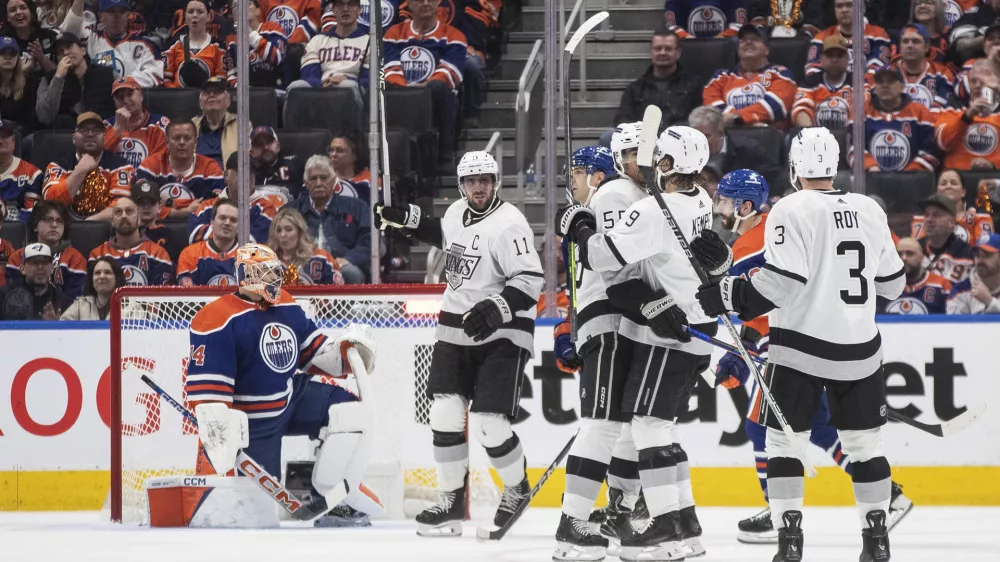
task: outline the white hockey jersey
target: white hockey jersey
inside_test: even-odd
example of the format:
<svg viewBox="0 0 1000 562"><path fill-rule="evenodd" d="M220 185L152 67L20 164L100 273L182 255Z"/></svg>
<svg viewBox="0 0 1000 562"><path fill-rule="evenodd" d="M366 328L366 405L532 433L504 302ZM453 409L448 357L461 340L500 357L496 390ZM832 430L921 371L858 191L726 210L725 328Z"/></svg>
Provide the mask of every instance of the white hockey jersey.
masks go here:
<svg viewBox="0 0 1000 562"><path fill-rule="evenodd" d="M502 203L485 217L474 218L465 199L460 199L450 206L441 221L441 226L446 257L445 273L447 280L436 336L437 340L464 346L476 346L500 339L506 339L532 353L534 348L534 330L536 311L534 304L539 298L544 281L540 260L534 246L534 235L527 221L517 208L507 203ZM462 329L463 315L491 294L499 294L507 286L518 290L534 301L528 309L516 312L513 321L482 342L473 342Z"/></svg>
<svg viewBox="0 0 1000 562"><path fill-rule="evenodd" d="M115 80L124 76L131 76L144 88L150 88L162 85L164 78L164 70L163 61L155 56L153 48L148 41L138 36L128 35L118 41L111 41L104 32L89 31L86 20L70 11L67 14L61 27L64 32L72 33L87 41L87 52L93 64L109 67L113 69Z"/></svg>
<svg viewBox="0 0 1000 562"><path fill-rule="evenodd" d="M822 378L846 381L864 378L876 372L882 361L881 338L875 323L876 295L892 300L898 298L905 284L903 264L896 251L885 214L875 201L866 196L837 190L825 191L803 190L781 199L769 213L765 233L765 266L750 279L755 290L778 306L769 313L770 340L769 361Z"/></svg>
<svg viewBox="0 0 1000 562"><path fill-rule="evenodd" d="M630 264L640 264L641 278L653 289L662 288L673 297L691 325L714 323L715 319L706 317L696 298L700 280L654 198L646 197L630 206L612 230L602 236L593 236L588 243L589 264L597 271L618 271ZM663 198L687 240L691 240L712 225L712 200L701 187L692 190L664 194ZM630 339L650 345L682 350L694 354L710 354L713 346L699 340L683 343L658 337L650 328L623 317L619 332Z"/></svg>

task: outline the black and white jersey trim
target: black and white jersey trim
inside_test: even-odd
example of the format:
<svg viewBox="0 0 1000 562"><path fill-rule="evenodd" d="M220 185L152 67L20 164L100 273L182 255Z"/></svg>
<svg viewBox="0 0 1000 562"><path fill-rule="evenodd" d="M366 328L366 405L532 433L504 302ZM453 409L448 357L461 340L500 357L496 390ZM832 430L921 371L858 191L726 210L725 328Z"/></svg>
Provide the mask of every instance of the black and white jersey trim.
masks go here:
<svg viewBox="0 0 1000 562"><path fill-rule="evenodd" d="M510 276L506 278L508 281L516 277L521 276L527 276L540 278L544 278L544 274L539 272L527 271L522 271Z"/></svg>
<svg viewBox="0 0 1000 562"><path fill-rule="evenodd" d="M619 251L610 237L605 237L608 248L619 263L623 268L628 264Z"/></svg>
<svg viewBox="0 0 1000 562"><path fill-rule="evenodd" d="M530 334L534 333L535 322L533 318L528 318L516 316L511 322L503 325L502 329L511 329L526 332ZM464 315L445 311L441 311L439 317L438 323L442 326L461 329L463 328L462 317Z"/></svg>
<svg viewBox="0 0 1000 562"><path fill-rule="evenodd" d="M768 270L792 280L797 281L803 284L803 285L807 283L807 279L799 275L776 267L769 263L765 263L762 268Z"/></svg>
<svg viewBox="0 0 1000 562"><path fill-rule="evenodd" d="M771 326L769 336L769 344L771 349L777 346L784 347L822 360L834 362L864 361L878 354L881 349L881 338L878 332L870 341L853 344L840 344L827 341L793 330Z"/></svg>
<svg viewBox="0 0 1000 562"><path fill-rule="evenodd" d="M898 271L888 276L883 277L875 276L875 282L880 283L884 283L892 281L902 276L905 272L905 268L900 268Z"/></svg>

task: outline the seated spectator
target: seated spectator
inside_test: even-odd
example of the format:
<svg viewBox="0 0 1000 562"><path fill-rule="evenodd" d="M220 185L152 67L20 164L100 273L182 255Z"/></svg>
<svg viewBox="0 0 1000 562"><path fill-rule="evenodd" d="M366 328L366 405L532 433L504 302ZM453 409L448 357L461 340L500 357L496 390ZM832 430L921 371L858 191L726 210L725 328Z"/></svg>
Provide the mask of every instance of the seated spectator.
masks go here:
<svg viewBox="0 0 1000 562"><path fill-rule="evenodd" d="M13 245L7 240L2 237L3 221L0 221L0 287L5 286L7 282L6 275L6 267L9 261L16 251ZM0 201L0 212L6 212L5 206L3 201Z"/></svg>
<svg viewBox="0 0 1000 562"><path fill-rule="evenodd" d="M0 221L6 220L27 222L29 218L32 208L41 196L42 173L34 165L14 155L15 149L15 127L10 121L2 120L0 124L0 204L4 205L5 211L0 217Z"/></svg>
<svg viewBox="0 0 1000 562"><path fill-rule="evenodd" d="M254 189L253 185L248 185L252 191L249 202L250 232L252 240L262 243L268 239L271 223L278 210L288 202L286 198L269 190ZM205 200L189 218L189 242L193 244L197 241L210 239L212 230L211 225L212 209L216 200ZM228 199L238 206L241 196L238 184L237 156L234 152L228 159L225 174L225 190L219 195L219 199Z"/></svg>
<svg viewBox="0 0 1000 562"><path fill-rule="evenodd" d="M826 37L823 43L823 52L820 58L821 72L806 77L804 85L799 87L792 110L792 120L796 126L804 127L821 126L833 129L844 128L849 119L853 88L851 74L848 70L848 51L846 38L838 35Z"/></svg>
<svg viewBox="0 0 1000 562"><path fill-rule="evenodd" d="M34 115L38 85L35 75L26 73L23 60L19 54L17 45L13 38L0 36L0 115L10 119L18 124L22 137L30 134L36 129L37 125Z"/></svg>
<svg viewBox="0 0 1000 562"><path fill-rule="evenodd" d="M968 106L971 100L969 78L969 74L974 64L979 60L987 61L995 76L1000 76L1000 21L987 28L983 38L983 51L986 56L981 58L974 58L967 60L956 80L955 91L955 96L957 104L963 107Z"/></svg>
<svg viewBox="0 0 1000 562"><path fill-rule="evenodd" d="M840 35L846 38L848 42L849 66L853 60L853 32L854 4L853 0L835 0L834 9L836 24L821 31L813 37L807 59L806 75L815 74L821 72L819 61L822 51L823 40L832 35ZM881 67L890 61L891 47L892 41L884 28L865 22L864 29L864 54L868 69Z"/></svg>
<svg viewBox="0 0 1000 562"><path fill-rule="evenodd" d="M73 215L91 220L107 220L111 215L110 205L116 198L127 198L135 173L134 168L116 154L103 149L105 126L100 116L92 112L86 112L77 117L77 128L73 135L75 154L68 154L47 165L42 184L42 192L45 199L57 201L67 205Z"/></svg>
<svg viewBox="0 0 1000 562"><path fill-rule="evenodd" d="M322 18L322 2L318 0L263 0L260 5L261 19L278 25L290 43L307 43L319 32Z"/></svg>
<svg viewBox="0 0 1000 562"><path fill-rule="evenodd" d="M939 163L937 146L934 137L936 115L922 105L910 99L903 91L903 79L899 70L892 67L882 67L874 75L875 85L866 105L865 170L870 171L935 171ZM853 143L849 142L848 161L853 162ZM849 133L852 127L850 120L847 126Z"/></svg>
<svg viewBox="0 0 1000 562"><path fill-rule="evenodd" d="M189 0L186 10L187 33L180 36L164 55L166 63L164 78L164 86L172 88L192 87L199 88L211 77L226 78L226 71L223 60L225 52L221 44L215 42L207 29L210 11L208 5L208 0Z"/></svg>
<svg viewBox="0 0 1000 562"><path fill-rule="evenodd" d="M248 7L249 40L250 44L249 83L250 87L276 87L281 76L287 45L287 36L279 24L261 20L261 0L249 0ZM237 37L235 31L226 39L228 55L233 62L228 71L229 85L235 86L237 79L236 57L237 53Z"/></svg>
<svg viewBox="0 0 1000 562"><path fill-rule="evenodd" d="M726 38L736 36L738 31L747 21L746 2L725 2L698 0L666 0L664 18L667 28L682 39L693 38Z"/></svg>
<svg viewBox="0 0 1000 562"><path fill-rule="evenodd" d="M962 14L958 13L959 7L955 0L915 0L912 5L910 23L923 25L929 33L930 41L928 60L946 65L950 63L949 52L948 33L951 23ZM893 45L891 54L893 58L898 54L897 46ZM977 0L958 0L974 5Z"/></svg>
<svg viewBox="0 0 1000 562"><path fill-rule="evenodd" d="M111 93L114 81L114 73L109 67L92 64L79 39L74 35L65 32L56 42L57 64L56 70L42 78L38 86L36 106L36 117L41 124L50 126L55 129L73 129L78 115L87 112L93 112L104 118L109 118L114 114L115 108Z"/></svg>
<svg viewBox="0 0 1000 562"><path fill-rule="evenodd" d="M144 159L166 149L165 130L169 122L166 117L146 111L141 87L133 78L127 77L116 80L111 92L117 109L115 115L105 121L105 131L104 146L105 150L114 152L137 169Z"/></svg>
<svg viewBox="0 0 1000 562"><path fill-rule="evenodd" d="M234 23L229 10L228 2L224 1L212 0L209 12L207 16L206 29L215 44L225 46L228 37L235 33ZM186 19L186 4L183 8L175 10L171 26L169 42L177 41L183 35L188 33L188 25Z"/></svg>
<svg viewBox="0 0 1000 562"><path fill-rule="evenodd" d="M17 320L57 320L62 312L72 304L73 299L51 283L53 260L51 251L44 243L33 243L24 248L24 261L20 268L22 279L20 283L9 283L0 288L0 320L10 321Z"/></svg>
<svg viewBox="0 0 1000 562"><path fill-rule="evenodd" d="M288 200L292 200L298 196L302 183L303 175L302 164L296 155L286 155L282 153L280 143L274 129L269 126L259 126L254 128L251 134L251 166L254 176L255 187L260 190L268 190L277 192Z"/></svg>
<svg viewBox="0 0 1000 562"><path fill-rule="evenodd" d="M982 235L973 251L975 266L975 275L970 275L965 280L954 284L951 297L947 304L947 314L1000 314L1000 246L1000 235L992 233Z"/></svg>
<svg viewBox="0 0 1000 562"><path fill-rule="evenodd" d="M334 169L336 179L335 194L359 198L367 203L371 201L371 178L369 168L362 165L359 159L365 155L357 152L357 145L353 138L346 136L337 136L332 139L327 151L330 163Z"/></svg>
<svg viewBox="0 0 1000 562"><path fill-rule="evenodd" d="M431 90L435 125L440 134L439 159L444 162L454 161L457 111L456 93L462 82L466 64L467 42L462 32L438 20L437 11L441 0L419 0L410 4L412 19L391 27L384 35L384 70L386 83L402 87L425 87Z"/></svg>
<svg viewBox="0 0 1000 562"><path fill-rule="evenodd" d="M211 234L207 240L196 242L186 247L179 256L177 266L177 283L183 286L236 286L235 270L236 266L235 259L238 247L237 236L237 227L239 215L239 208L231 199L218 198L212 208Z"/></svg>
<svg viewBox="0 0 1000 562"><path fill-rule="evenodd" d="M702 104L702 90L699 80L681 69L680 60L682 49L677 33L668 30L655 32L651 41L650 64L644 75L628 85L623 93L613 123L641 122L646 106L653 105L660 107L662 114L660 128L665 128L670 126L684 123L692 110ZM601 144L609 145L613 128L607 131L601 138Z"/></svg>
<svg viewBox="0 0 1000 562"><path fill-rule="evenodd" d="M237 149L237 116L228 110L231 100L225 80L213 76L202 85L199 97L199 106L202 113L192 120L198 128L198 138L197 153L212 159L221 167Z"/></svg>
<svg viewBox="0 0 1000 562"><path fill-rule="evenodd" d="M1000 112L997 107L1000 103L1000 82L987 59L978 60L969 73L969 85L972 98L968 108L942 111L939 115L935 135L939 146L944 152L944 166L962 171L975 170L990 170L1000 168ZM986 89L991 92L987 98Z"/></svg>
<svg viewBox="0 0 1000 562"><path fill-rule="evenodd" d="M897 69L904 78L904 90L911 100L920 103L929 109L940 109L949 107L956 80L954 74L947 64L935 62L930 59L930 34L922 24L911 24L904 27L901 31L899 55L892 60L889 66ZM866 77L870 82L875 70L871 70Z"/></svg>
<svg viewBox="0 0 1000 562"><path fill-rule="evenodd" d="M953 59L959 61L971 59L982 54L984 45L984 32L1000 20L1000 0L979 0L978 4L964 10L963 15L954 22L949 35L949 41Z"/></svg>
<svg viewBox="0 0 1000 562"><path fill-rule="evenodd" d="M950 203L956 218L954 231L957 237L963 241L970 244L979 239L983 234L987 234L993 231L993 220L991 214L973 206L966 206L966 191L959 172L953 169L945 169L940 174L937 186L937 196ZM918 239L922 236L924 217L916 214L911 221L911 236Z"/></svg>
<svg viewBox="0 0 1000 562"><path fill-rule="evenodd" d="M325 88L345 88L353 93L358 116L360 121L364 107L363 90L367 90L369 78L368 55L369 29L365 26L359 25L357 20L360 12L360 0L335 0L332 5L337 17L337 23L330 29L312 37L306 46L301 65L301 78L291 83L287 89L302 87Z"/></svg>
<svg viewBox="0 0 1000 562"><path fill-rule="evenodd" d="M44 244L51 250L55 266L52 271L52 283L64 293L74 298L80 296L84 287L86 264L84 256L69 244L69 234L71 225L66 207L58 203L47 201L41 201L35 207L31 215L29 227L33 240ZM12 253L6 266L6 275L9 282L19 281L21 276L20 269L24 261L24 248Z"/></svg>
<svg viewBox="0 0 1000 562"><path fill-rule="evenodd" d="M142 237L138 224L138 210L135 203L130 198L121 198L114 203L111 223L114 233L109 241L92 250L88 259L88 264L102 257L109 257L117 261L124 271L124 276L127 284L145 286L172 285L174 277L174 265L162 246Z"/></svg>
<svg viewBox="0 0 1000 562"><path fill-rule="evenodd" d="M114 72L114 78L133 77L143 89L160 85L163 81L163 63L156 55L155 49L146 39L132 33L129 27L130 0L99 0L99 20L102 31L91 31L84 27L83 10L83 2L76 1L62 24L62 30L87 40L87 52L93 64L110 67Z"/></svg>
<svg viewBox="0 0 1000 562"><path fill-rule="evenodd" d="M937 273L953 284L966 280L973 264L973 248L955 234L955 223L954 206L952 201L937 194L919 203L924 218L922 236L919 240L924 256L923 264L924 269Z"/></svg>
<svg viewBox="0 0 1000 562"><path fill-rule="evenodd" d="M139 228L142 236L162 246L166 246L167 236L167 228L159 223L158 219L165 218L169 211L169 208L161 206L160 191L160 186L144 178L138 178L133 183L131 191L131 198L137 208Z"/></svg>
<svg viewBox="0 0 1000 562"><path fill-rule="evenodd" d="M59 320L97 321L109 319L111 296L115 289L126 285L123 271L118 262L109 257L102 257L93 261L87 267L86 282L82 296L78 297L68 309L60 316Z"/></svg>
<svg viewBox="0 0 1000 562"><path fill-rule="evenodd" d="M719 178L732 171L739 169L751 169L764 176L770 185L776 185L781 173L781 169L778 162L756 142L750 139L727 134L724 116L718 109L710 106L704 106L694 109L689 118L689 125L705 134L709 145L710 156L706 168L711 168Z"/></svg>
<svg viewBox="0 0 1000 562"><path fill-rule="evenodd" d="M818 1L790 2L782 2L773 6L770 0L748 0L747 15L750 24L760 27L771 27L772 37L814 36L819 33L824 25L826 2Z"/></svg>
<svg viewBox="0 0 1000 562"><path fill-rule="evenodd" d="M339 268L338 261L328 252L318 247L310 234L305 220L299 212L292 208L286 208L279 211L272 224L267 245L275 250L285 267L283 286L306 285L344 285L344 279Z"/></svg>
<svg viewBox="0 0 1000 562"><path fill-rule="evenodd" d="M38 10L33 0L8 0L6 7L6 20L0 25L0 36L9 37L16 41L19 53L23 55L25 72L31 74L49 73L55 70L55 44L58 34L55 30L43 27L39 21Z"/></svg>
<svg viewBox="0 0 1000 562"><path fill-rule="evenodd" d="M334 195L335 175L327 159L321 156L313 156L306 162L306 186L309 196L300 198L291 204L305 219L310 233L320 248L330 252L335 257L345 281L349 284L364 283L371 258L371 239L370 235L371 213L367 204L357 198Z"/></svg>
<svg viewBox="0 0 1000 562"><path fill-rule="evenodd" d="M145 159L139 167L138 176L147 179L160 186L161 204L170 210L166 217L177 219L185 219L198 208L203 199L215 198L224 188L223 174L220 167L210 158L196 153L198 129L192 121L175 121L167 124L167 149Z"/></svg>
<svg viewBox="0 0 1000 562"><path fill-rule="evenodd" d="M919 242L913 238L903 238L896 243L896 250L904 265L906 284L902 293L897 299L890 301L881 297L878 298L877 310L879 314L896 314L913 315L942 314L946 313L946 304L951 292L951 283L936 273L925 270L923 264L924 256Z"/></svg>
<svg viewBox="0 0 1000 562"><path fill-rule="evenodd" d="M782 65L771 64L768 60L769 50L764 33L757 26L747 25L739 29L739 64L735 67L718 71L704 89L703 102L722 111L727 123L739 125L775 124L780 125L786 124L796 94L797 86L788 69Z"/></svg>

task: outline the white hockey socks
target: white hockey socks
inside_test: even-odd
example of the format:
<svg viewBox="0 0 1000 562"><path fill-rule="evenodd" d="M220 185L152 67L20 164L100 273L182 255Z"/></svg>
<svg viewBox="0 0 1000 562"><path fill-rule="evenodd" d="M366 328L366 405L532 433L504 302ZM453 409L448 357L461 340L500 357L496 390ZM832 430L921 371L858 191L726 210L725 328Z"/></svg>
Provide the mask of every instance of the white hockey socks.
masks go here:
<svg viewBox="0 0 1000 562"><path fill-rule="evenodd" d="M677 462L671 451L671 446L675 441L676 422L645 416L634 416L632 423L632 434L638 451L639 475L647 506L651 517L655 517L668 513L679 511L679 489L677 483Z"/></svg>
<svg viewBox="0 0 1000 562"><path fill-rule="evenodd" d="M767 487L772 523L775 530L784 528L783 514L789 511L801 511L804 501L804 469L796 448L782 431L767 427L766 439L767 465ZM799 439L809 440L809 431L796 433Z"/></svg>
<svg viewBox="0 0 1000 562"><path fill-rule="evenodd" d="M623 423L604 420L598 420L583 418L580 423L580 431L569 453L566 465L566 481L562 507L562 511L571 517L581 520L588 520L603 482L608 473L609 464L612 458L612 452L616 442L621 434Z"/></svg>
<svg viewBox="0 0 1000 562"><path fill-rule="evenodd" d="M444 395L434 395L429 414L433 438L433 449L434 459L438 467L438 484L440 489L446 491L456 490L464 486L469 463L469 450L466 435L466 415L467 401L461 396L452 394Z"/></svg>
<svg viewBox="0 0 1000 562"><path fill-rule="evenodd" d="M509 419L504 414L472 413L473 417L476 422L480 442L486 450L492 465L499 475L505 487L517 486L526 478L524 453L518 437L512 431Z"/></svg>

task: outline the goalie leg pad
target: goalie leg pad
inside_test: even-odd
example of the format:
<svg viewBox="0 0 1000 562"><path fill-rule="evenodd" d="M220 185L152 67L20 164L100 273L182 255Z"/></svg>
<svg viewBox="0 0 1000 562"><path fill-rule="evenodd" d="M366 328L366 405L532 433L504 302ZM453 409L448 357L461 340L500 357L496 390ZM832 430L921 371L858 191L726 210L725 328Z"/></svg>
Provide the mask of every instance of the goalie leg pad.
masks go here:
<svg viewBox="0 0 1000 562"><path fill-rule="evenodd" d="M195 415L198 422L199 437L205 452L216 473L220 475L224 475L234 468L236 457L240 450L249 446L249 432L247 415L239 410L232 409L226 404L215 402L198 404L195 408Z"/></svg>
<svg viewBox="0 0 1000 562"><path fill-rule="evenodd" d="M429 414L433 437L434 458L438 466L439 487L446 491L452 491L463 487L468 470L469 456L468 444L465 433L468 400L458 394L435 394Z"/></svg>
<svg viewBox="0 0 1000 562"><path fill-rule="evenodd" d="M518 436L513 433L508 417L504 414L472 412L477 437L486 450L492 464L506 487L518 486L525 478L525 463L523 451Z"/></svg>
<svg viewBox="0 0 1000 562"><path fill-rule="evenodd" d="M351 499L366 504L366 509L356 508L370 515L379 515L384 509L379 502L369 502L358 496L361 492L361 480L367 468L373 444L373 433L372 428L373 414L368 406L362 402L345 402L331 405L329 409L329 423L326 429L326 435L319 449L312 477L312 483L317 492L326 496L337 490L341 482L346 481Z"/></svg>

